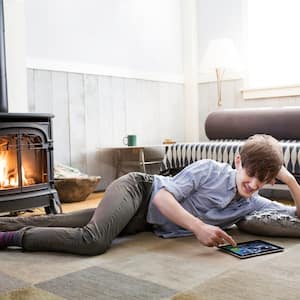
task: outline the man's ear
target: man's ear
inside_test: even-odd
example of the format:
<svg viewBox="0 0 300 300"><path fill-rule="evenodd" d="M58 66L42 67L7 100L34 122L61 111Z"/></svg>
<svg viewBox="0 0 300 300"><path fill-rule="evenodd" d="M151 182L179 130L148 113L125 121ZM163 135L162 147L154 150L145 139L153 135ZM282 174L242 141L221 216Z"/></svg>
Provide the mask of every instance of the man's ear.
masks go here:
<svg viewBox="0 0 300 300"><path fill-rule="evenodd" d="M235 167L236 169L240 169L242 166L241 162L241 158L240 154L237 154L235 158Z"/></svg>

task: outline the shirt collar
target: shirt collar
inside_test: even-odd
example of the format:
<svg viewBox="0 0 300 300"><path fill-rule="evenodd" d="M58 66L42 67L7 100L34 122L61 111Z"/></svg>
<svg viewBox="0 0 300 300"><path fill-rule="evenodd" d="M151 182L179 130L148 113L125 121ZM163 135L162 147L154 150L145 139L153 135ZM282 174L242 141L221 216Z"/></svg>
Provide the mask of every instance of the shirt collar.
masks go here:
<svg viewBox="0 0 300 300"><path fill-rule="evenodd" d="M237 171L234 169L233 168L230 172L229 176L228 185L228 190L234 190L235 194L237 190L236 185L236 175Z"/></svg>
<svg viewBox="0 0 300 300"><path fill-rule="evenodd" d="M225 198L227 199L223 199L223 203L222 203L221 207L224 208L229 205L232 201L234 196L235 195L237 190L236 185L236 171L235 169L231 169L229 172L229 175L227 179L227 189L229 192L228 197Z"/></svg>

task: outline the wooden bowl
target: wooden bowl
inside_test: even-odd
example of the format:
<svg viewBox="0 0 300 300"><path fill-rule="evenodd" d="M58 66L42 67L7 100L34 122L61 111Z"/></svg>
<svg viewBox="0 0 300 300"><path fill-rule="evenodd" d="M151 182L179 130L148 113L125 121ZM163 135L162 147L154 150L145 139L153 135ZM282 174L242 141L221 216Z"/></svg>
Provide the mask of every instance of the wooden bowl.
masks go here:
<svg viewBox="0 0 300 300"><path fill-rule="evenodd" d="M100 176L87 176L89 177L67 178L60 178L54 180L55 187L58 193L60 201L63 203L79 202L85 200L95 189L101 178Z"/></svg>

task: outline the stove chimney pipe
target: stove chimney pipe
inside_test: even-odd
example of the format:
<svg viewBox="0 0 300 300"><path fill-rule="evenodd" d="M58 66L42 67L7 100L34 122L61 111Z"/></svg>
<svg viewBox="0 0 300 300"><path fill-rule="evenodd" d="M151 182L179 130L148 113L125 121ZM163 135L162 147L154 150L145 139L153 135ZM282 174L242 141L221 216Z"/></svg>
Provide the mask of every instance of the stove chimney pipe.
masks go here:
<svg viewBox="0 0 300 300"><path fill-rule="evenodd" d="M6 66L5 45L5 34L4 15L3 0L0 0L0 112L7 113L8 111L8 106L7 87L7 83Z"/></svg>

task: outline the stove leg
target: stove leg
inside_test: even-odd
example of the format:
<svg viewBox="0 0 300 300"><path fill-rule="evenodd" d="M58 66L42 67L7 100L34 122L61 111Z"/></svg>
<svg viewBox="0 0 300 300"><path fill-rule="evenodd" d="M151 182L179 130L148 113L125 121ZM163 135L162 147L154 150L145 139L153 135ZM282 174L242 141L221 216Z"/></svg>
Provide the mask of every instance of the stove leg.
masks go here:
<svg viewBox="0 0 300 300"><path fill-rule="evenodd" d="M56 191L55 190L52 194L53 197L52 198L50 201L50 205L47 207L45 207L45 210L46 214L55 214L62 213L62 208L58 195Z"/></svg>

